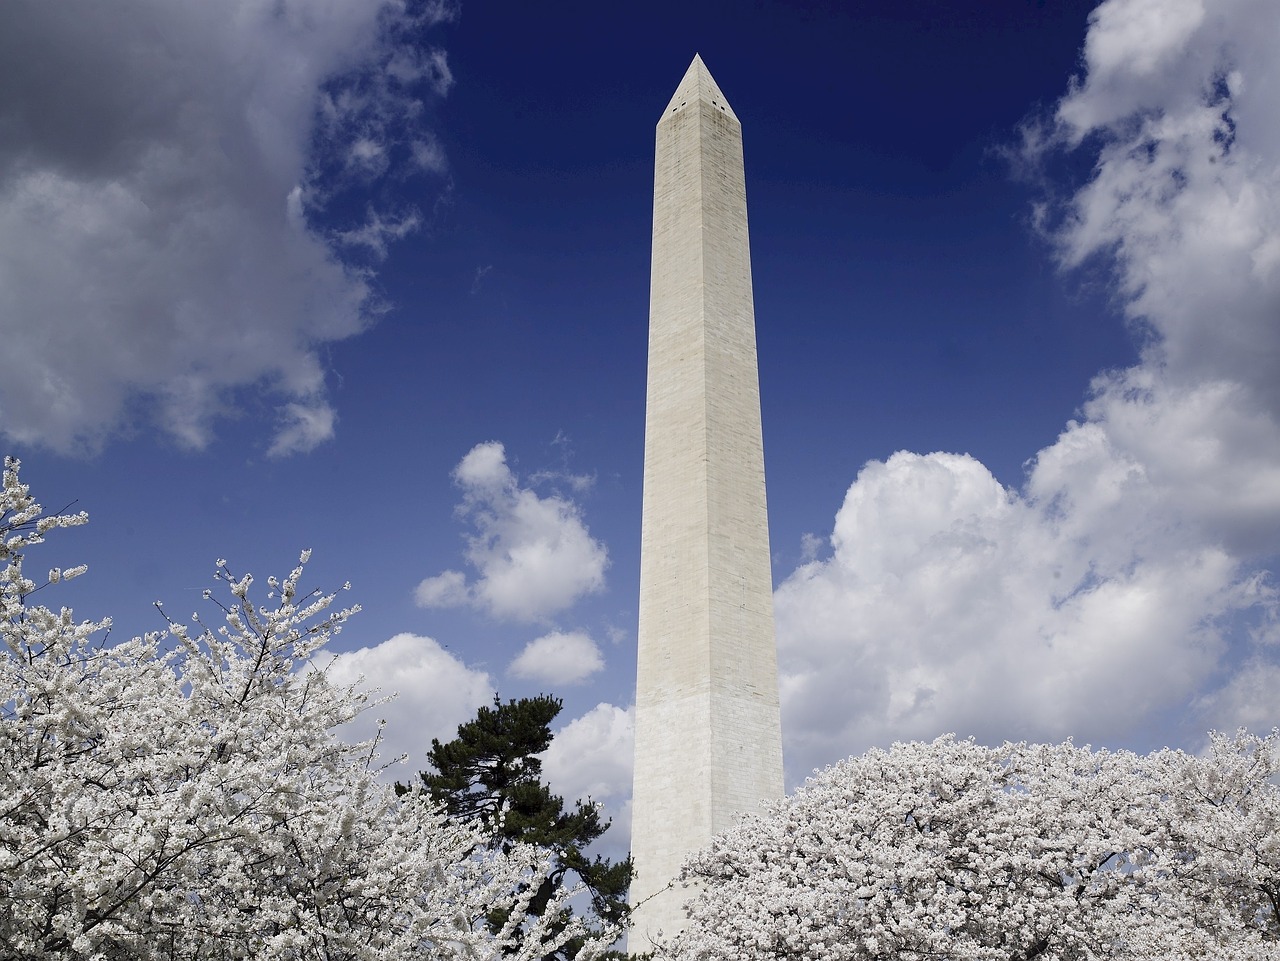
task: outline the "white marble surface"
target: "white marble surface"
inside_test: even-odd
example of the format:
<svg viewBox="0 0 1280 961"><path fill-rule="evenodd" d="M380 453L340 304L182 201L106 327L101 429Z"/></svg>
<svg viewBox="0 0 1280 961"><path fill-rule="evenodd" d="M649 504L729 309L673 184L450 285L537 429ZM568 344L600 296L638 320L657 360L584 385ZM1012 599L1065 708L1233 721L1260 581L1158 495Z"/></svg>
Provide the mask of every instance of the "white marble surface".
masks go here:
<svg viewBox="0 0 1280 961"><path fill-rule="evenodd" d="M683 925L684 891L659 892L675 877L684 858L764 800L782 796L783 784L772 593L741 131L738 120L700 58L695 58L657 126L641 573L632 854L637 868L631 897L638 906L630 946L643 952L654 933L672 934Z"/></svg>

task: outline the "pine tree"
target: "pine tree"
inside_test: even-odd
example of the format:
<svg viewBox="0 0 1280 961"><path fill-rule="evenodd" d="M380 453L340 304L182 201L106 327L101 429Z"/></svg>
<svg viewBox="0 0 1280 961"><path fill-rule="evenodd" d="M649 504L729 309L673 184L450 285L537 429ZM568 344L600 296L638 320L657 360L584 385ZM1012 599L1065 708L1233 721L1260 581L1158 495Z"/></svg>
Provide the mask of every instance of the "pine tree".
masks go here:
<svg viewBox="0 0 1280 961"><path fill-rule="evenodd" d="M419 772L419 789L445 808L450 816L477 823L495 850L505 852L524 842L552 852L552 867L529 903L528 913L539 918L565 884L579 878L590 900L591 926L625 923L628 912L626 899L633 871L630 858L615 864L602 857L588 857L582 851L605 833L611 822L601 819L599 811L589 798L569 806L541 780L541 755L552 742L551 724L562 708L562 700L548 695L503 702L496 696L492 707L481 707L476 718L459 726L456 739L444 744L434 738L427 758L434 770ZM586 939L577 938L544 956L547 961L572 961ZM489 925L496 932L508 921L505 911L490 914ZM572 908L563 908L553 929L558 930L572 918ZM409 793L412 787L396 784L397 793Z"/></svg>

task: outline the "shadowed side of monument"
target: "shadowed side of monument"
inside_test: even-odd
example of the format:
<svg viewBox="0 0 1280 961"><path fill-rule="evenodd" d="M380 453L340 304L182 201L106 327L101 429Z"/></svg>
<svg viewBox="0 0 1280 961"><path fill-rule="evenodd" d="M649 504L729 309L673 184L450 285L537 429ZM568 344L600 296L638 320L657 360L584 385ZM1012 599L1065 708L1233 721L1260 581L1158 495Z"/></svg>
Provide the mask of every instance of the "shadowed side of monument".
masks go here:
<svg viewBox="0 0 1280 961"><path fill-rule="evenodd" d="M632 851L634 859L632 952L644 951L656 935L672 936L684 927L685 890L665 890L687 855L783 789L776 657L757 363L740 122L697 55L657 124L642 534Z"/></svg>

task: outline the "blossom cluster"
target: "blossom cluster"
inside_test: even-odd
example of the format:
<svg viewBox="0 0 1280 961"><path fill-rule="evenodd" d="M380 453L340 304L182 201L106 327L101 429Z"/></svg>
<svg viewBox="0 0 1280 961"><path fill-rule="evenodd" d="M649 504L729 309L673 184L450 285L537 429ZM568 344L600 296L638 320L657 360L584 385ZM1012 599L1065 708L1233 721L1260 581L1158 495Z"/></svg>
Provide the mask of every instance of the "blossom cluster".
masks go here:
<svg viewBox="0 0 1280 961"><path fill-rule="evenodd" d="M521 844L506 853L490 851L476 831L416 798L402 803L371 767L376 744L346 745L331 730L362 711L363 697L331 683L312 659L358 608L335 608L335 594L300 590L306 555L285 579L270 579L267 607L251 599L252 576L234 576L224 561L217 566L219 625L169 623L168 630L110 646L99 635L109 622L76 622L69 609L53 610L30 602L38 585L23 573L24 555L52 529L85 522L84 515L45 515L19 479L17 461L6 459L0 514L0 959L170 959L174 961L452 959L540 958L578 928L555 933L525 909L549 868L544 852ZM510 921L496 936L484 923L497 910ZM52 572L48 584L65 578L69 572Z"/></svg>
<svg viewBox="0 0 1280 961"><path fill-rule="evenodd" d="M658 956L689 961L755 961L759 959L946 961L1063 961L1100 958L1245 961L1280 960L1280 791L1275 783L1280 731L1264 738L1243 733L1215 737L1203 757L1166 749L1149 755L1058 745L1011 744L991 748L947 736L930 743L902 743L845 761L816 775L799 792L722 836L686 864L682 880L694 888L688 930L661 949Z"/></svg>

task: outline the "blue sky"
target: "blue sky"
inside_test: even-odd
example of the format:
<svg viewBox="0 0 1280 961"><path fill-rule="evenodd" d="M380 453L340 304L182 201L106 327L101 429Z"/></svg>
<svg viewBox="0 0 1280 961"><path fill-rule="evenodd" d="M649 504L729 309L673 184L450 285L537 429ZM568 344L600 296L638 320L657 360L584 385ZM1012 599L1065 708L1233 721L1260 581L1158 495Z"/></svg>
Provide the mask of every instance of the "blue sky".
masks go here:
<svg viewBox="0 0 1280 961"><path fill-rule="evenodd" d="M593 792L625 820L638 572L653 124L695 52L700 52L743 123L789 781L870 745L943 733L1197 748L1207 727L1273 727L1280 670L1275 571L1280 543L1280 143L1273 122L1280 95L1273 0L921 3L390 4L374 0L68 3L7 6L0 14L0 428L46 507L75 501L93 520L47 547L49 566L91 565L60 597L85 617L112 614L120 637L159 627L154 600L178 617L196 607L219 556L239 572L284 573L305 546L316 585L350 583L363 612L339 639L340 673L404 692L386 714L392 746L417 756L487 699L551 691L566 698L565 730L549 768L566 794Z"/></svg>

